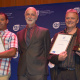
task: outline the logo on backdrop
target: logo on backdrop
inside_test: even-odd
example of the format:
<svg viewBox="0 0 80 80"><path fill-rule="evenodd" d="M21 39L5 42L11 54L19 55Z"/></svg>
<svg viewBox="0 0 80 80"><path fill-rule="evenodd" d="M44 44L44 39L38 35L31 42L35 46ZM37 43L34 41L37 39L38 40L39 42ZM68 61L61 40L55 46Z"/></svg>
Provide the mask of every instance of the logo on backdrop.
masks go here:
<svg viewBox="0 0 80 80"><path fill-rule="evenodd" d="M20 26L21 25L17 24L13 26L13 30L16 31L18 31L20 27Z"/></svg>
<svg viewBox="0 0 80 80"><path fill-rule="evenodd" d="M53 28L56 29L58 29L60 26L60 22L54 22L53 24Z"/></svg>
<svg viewBox="0 0 80 80"><path fill-rule="evenodd" d="M73 9L77 10L78 13L80 13L80 7L76 7Z"/></svg>
<svg viewBox="0 0 80 80"><path fill-rule="evenodd" d="M18 31L23 29L27 26L25 25L23 25L17 24L13 26L13 30L16 31Z"/></svg>
<svg viewBox="0 0 80 80"><path fill-rule="evenodd" d="M13 13L5 13L8 17L9 18L13 18Z"/></svg>
<svg viewBox="0 0 80 80"><path fill-rule="evenodd" d="M65 28L65 22L54 22L52 26L53 26L54 29L58 29L60 27L61 28Z"/></svg>
<svg viewBox="0 0 80 80"><path fill-rule="evenodd" d="M48 14L53 14L54 12L55 11L47 10L37 10L38 15L40 16L44 16Z"/></svg>

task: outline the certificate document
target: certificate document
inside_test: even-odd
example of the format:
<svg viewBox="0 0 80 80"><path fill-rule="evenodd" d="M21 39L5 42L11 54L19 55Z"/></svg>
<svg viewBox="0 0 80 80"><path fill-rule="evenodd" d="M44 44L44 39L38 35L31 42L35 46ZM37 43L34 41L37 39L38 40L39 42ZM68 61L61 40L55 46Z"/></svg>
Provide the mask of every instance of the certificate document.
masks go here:
<svg viewBox="0 0 80 80"><path fill-rule="evenodd" d="M6 51L5 50L4 46L1 35L0 38L0 52Z"/></svg>
<svg viewBox="0 0 80 80"><path fill-rule="evenodd" d="M72 36L73 35L62 34L58 34L58 35L53 45L52 46L51 51L50 49L50 54L58 54L66 50L71 40Z"/></svg>

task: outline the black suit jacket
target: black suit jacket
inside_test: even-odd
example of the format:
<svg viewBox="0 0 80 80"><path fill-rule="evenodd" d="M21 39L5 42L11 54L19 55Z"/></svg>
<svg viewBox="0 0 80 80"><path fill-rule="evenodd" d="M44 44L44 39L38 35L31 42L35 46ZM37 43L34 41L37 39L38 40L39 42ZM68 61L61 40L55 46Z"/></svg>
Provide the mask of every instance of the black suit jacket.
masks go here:
<svg viewBox="0 0 80 80"><path fill-rule="evenodd" d="M19 51L20 55L18 67L18 75L23 75L27 72L26 71L30 72L28 73L33 75L42 74L47 74L48 72L47 57L49 52L50 44L50 37L49 30L48 29L36 26L33 33L32 38L31 38L29 46L27 46L25 40L25 36L26 28L18 32L17 34L19 45Z"/></svg>

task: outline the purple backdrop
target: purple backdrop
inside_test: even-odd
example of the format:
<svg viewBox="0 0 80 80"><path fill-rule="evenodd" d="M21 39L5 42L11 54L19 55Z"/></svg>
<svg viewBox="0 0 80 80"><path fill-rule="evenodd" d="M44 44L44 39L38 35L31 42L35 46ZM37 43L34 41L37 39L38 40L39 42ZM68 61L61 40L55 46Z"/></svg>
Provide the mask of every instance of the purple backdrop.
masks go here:
<svg viewBox="0 0 80 80"><path fill-rule="evenodd" d="M71 2L69 3L58 3L54 4L38 5L31 5L31 6L36 8L39 14L38 20L37 21L37 25L43 27L47 28L49 29L51 38L55 35L54 34L64 29L65 27L65 14L67 9L73 8L77 10L80 16L80 2ZM24 28L25 28L26 24L24 16L24 13L27 7L30 7L28 6L19 6L17 7L4 7L0 8L0 12L2 12L6 13L9 19L8 29L13 32L16 33L20 30ZM13 59L12 58L11 65L11 76L10 80L17 80L17 68L19 56L17 58ZM50 80L50 74L49 72L48 80ZM80 23L76 26L80 27Z"/></svg>

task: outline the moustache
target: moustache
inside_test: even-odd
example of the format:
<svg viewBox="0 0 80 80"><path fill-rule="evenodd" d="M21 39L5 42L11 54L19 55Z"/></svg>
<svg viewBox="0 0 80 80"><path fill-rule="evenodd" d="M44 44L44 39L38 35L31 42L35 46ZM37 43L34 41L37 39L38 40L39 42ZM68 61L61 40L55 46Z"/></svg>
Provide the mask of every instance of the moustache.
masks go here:
<svg viewBox="0 0 80 80"><path fill-rule="evenodd" d="M66 23L70 24L74 23L70 21Z"/></svg>
<svg viewBox="0 0 80 80"><path fill-rule="evenodd" d="M28 18L27 20L34 20L32 18Z"/></svg>

